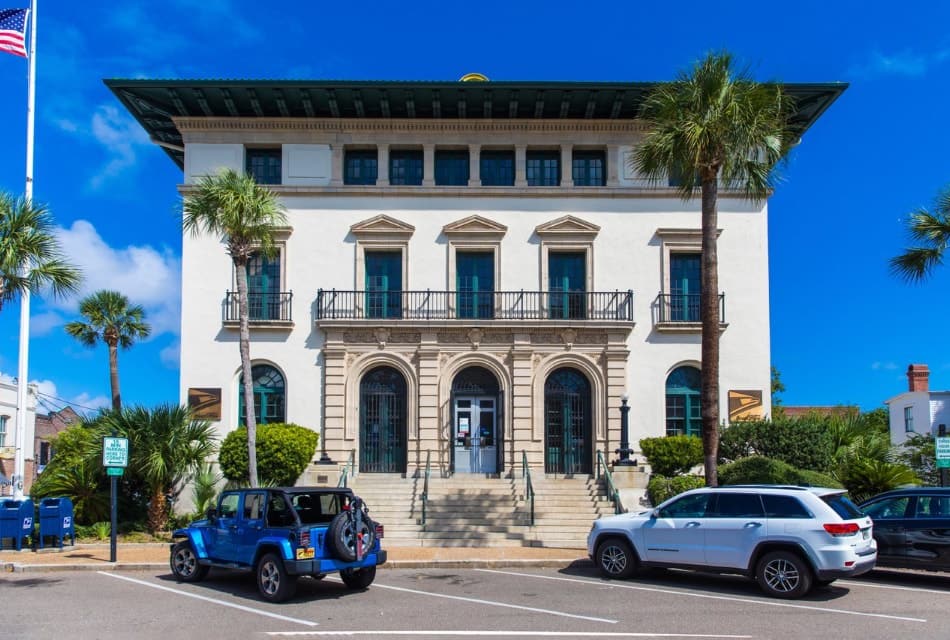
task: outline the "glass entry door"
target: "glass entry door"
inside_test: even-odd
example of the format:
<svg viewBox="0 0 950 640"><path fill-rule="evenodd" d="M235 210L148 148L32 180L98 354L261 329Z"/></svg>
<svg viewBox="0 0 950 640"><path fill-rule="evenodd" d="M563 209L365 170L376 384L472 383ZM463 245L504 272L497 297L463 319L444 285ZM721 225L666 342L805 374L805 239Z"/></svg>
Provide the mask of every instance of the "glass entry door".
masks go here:
<svg viewBox="0 0 950 640"><path fill-rule="evenodd" d="M465 396L456 398L454 402L454 418L453 433L455 473L497 473L497 416L496 397Z"/></svg>

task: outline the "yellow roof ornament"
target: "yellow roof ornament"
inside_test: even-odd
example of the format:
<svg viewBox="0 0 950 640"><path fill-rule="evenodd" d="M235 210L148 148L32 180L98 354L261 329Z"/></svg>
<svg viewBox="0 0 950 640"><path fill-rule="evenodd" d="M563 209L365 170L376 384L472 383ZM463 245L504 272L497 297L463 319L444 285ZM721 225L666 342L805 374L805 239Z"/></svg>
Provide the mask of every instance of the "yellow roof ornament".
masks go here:
<svg viewBox="0 0 950 640"><path fill-rule="evenodd" d="M469 73L462 76L459 80L459 82L485 82L490 81L488 77L480 73Z"/></svg>

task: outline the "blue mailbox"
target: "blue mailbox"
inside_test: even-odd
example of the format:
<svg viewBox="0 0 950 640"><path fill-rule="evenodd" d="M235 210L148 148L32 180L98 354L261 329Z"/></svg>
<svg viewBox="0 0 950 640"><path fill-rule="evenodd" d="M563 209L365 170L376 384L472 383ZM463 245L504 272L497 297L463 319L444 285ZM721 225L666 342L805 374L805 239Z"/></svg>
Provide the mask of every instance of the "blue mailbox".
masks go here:
<svg viewBox="0 0 950 640"><path fill-rule="evenodd" d="M69 498L63 497L59 498L45 498L40 501L39 510L40 525L39 536L39 547L43 548L46 537L55 537L60 548L62 548L64 537L69 536L71 545L75 545L75 534L74 529L73 506Z"/></svg>
<svg viewBox="0 0 950 640"><path fill-rule="evenodd" d="M23 542L28 537L32 537L34 525L34 503L30 500L19 500L7 499L0 501L0 548L7 538L12 538L16 549L21 551Z"/></svg>

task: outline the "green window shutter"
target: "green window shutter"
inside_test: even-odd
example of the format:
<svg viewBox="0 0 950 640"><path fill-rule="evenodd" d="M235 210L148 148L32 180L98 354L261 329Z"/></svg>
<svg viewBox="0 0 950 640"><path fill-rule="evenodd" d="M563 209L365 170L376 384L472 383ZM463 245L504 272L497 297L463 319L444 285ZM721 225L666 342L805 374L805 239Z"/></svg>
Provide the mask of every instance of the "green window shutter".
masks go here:
<svg viewBox="0 0 950 640"><path fill-rule="evenodd" d="M494 313L494 252L456 252L456 276L457 310L458 318L492 318Z"/></svg>
<svg viewBox="0 0 950 640"><path fill-rule="evenodd" d="M402 300L402 251L367 251L365 255L365 269L366 309L367 317L374 318L401 318Z"/></svg>
<svg viewBox="0 0 950 640"><path fill-rule="evenodd" d="M549 252L548 266L550 317L556 319L582 318L586 317L586 252Z"/></svg>

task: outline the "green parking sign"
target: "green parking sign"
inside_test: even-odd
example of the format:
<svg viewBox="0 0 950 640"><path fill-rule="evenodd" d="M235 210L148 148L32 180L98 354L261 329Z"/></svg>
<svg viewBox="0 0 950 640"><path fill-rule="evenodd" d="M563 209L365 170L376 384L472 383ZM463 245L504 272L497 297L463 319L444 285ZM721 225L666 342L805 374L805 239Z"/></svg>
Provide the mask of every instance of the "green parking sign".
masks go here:
<svg viewBox="0 0 950 640"><path fill-rule="evenodd" d="M935 443L937 468L950 468L950 437L941 436L936 438Z"/></svg>
<svg viewBox="0 0 950 640"><path fill-rule="evenodd" d="M103 440L103 456L102 461L104 467L127 467L129 452L128 439L120 437L105 437Z"/></svg>

